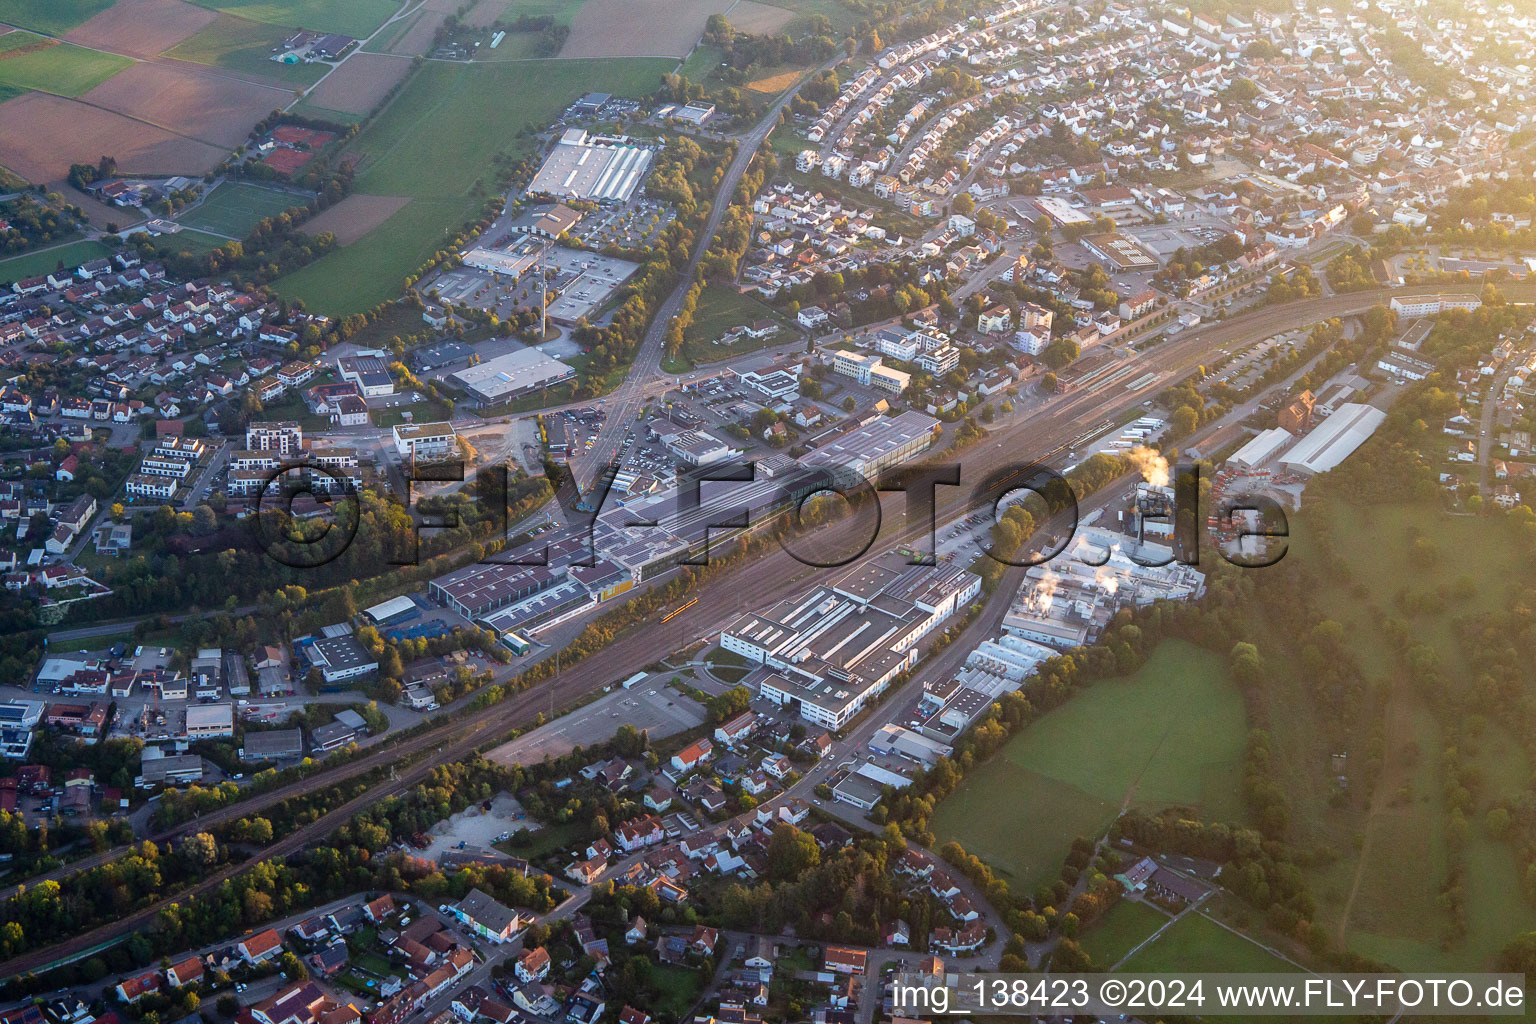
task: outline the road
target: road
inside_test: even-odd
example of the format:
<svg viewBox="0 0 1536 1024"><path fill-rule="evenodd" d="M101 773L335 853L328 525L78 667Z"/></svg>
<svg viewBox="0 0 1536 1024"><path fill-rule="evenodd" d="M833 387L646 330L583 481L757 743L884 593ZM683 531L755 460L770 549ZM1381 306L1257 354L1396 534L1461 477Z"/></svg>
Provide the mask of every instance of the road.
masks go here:
<svg viewBox="0 0 1536 1024"><path fill-rule="evenodd" d="M1485 502L1493 499L1491 458L1496 436L1498 405L1508 380L1515 370L1523 366L1525 358L1531 349L1528 344L1511 356L1490 380L1488 389L1484 395L1479 416L1478 455L1480 493Z"/></svg>

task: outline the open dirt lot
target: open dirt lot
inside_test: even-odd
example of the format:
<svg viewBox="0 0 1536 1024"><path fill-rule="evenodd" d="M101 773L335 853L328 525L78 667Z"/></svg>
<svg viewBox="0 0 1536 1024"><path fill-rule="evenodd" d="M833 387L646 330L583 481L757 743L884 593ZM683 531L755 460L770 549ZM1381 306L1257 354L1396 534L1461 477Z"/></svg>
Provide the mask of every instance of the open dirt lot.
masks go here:
<svg viewBox="0 0 1536 1024"><path fill-rule="evenodd" d="M406 197L353 194L307 221L303 230L312 236L325 231L332 232L340 245L347 245L362 237L381 224L410 200Z"/></svg>
<svg viewBox="0 0 1536 1024"><path fill-rule="evenodd" d="M226 148L178 135L113 112L68 99L40 93L31 93L0 104L0 153L4 153L6 165L29 181L48 182L66 178L70 164L108 153L115 155L121 172L200 174L228 154ZM38 125L69 125L69 133L39 132Z"/></svg>
<svg viewBox="0 0 1536 1024"><path fill-rule="evenodd" d="M749 0L739 0L725 12L732 25L739 31L754 34L767 34L777 32L796 17L794 12L783 8Z"/></svg>
<svg viewBox="0 0 1536 1024"><path fill-rule="evenodd" d="M176 45L205 27L218 17L216 12L179 0L119 0L114 5L67 33L64 39L78 44L131 56L147 58L155 56Z"/></svg>
<svg viewBox="0 0 1536 1024"><path fill-rule="evenodd" d="M509 0L480 0L464 19L464 23L473 27L481 28L490 27L509 5Z"/></svg>
<svg viewBox="0 0 1536 1024"><path fill-rule="evenodd" d="M527 817L517 818L524 810L514 796L502 791L492 798L491 810L487 811L478 803L434 825L428 832L429 845L422 855L434 860L450 852L460 852L476 855L501 856L492 846L501 833L540 828L539 823Z"/></svg>
<svg viewBox="0 0 1536 1024"><path fill-rule="evenodd" d="M711 14L727 12L732 6L732 0L587 0L574 16L569 37L560 53L560 57L685 56L702 34L705 22Z"/></svg>
<svg viewBox="0 0 1536 1024"><path fill-rule="evenodd" d="M161 125L227 149L245 140L251 125L292 97L290 90L238 81L184 65L170 66L153 63L138 63L82 96L86 102L154 124Z"/></svg>
<svg viewBox="0 0 1536 1024"><path fill-rule="evenodd" d="M354 54L317 86L306 98L308 105L341 112L364 115L372 111L394 85L405 77L411 66L411 61L403 57L362 52Z"/></svg>
<svg viewBox="0 0 1536 1024"><path fill-rule="evenodd" d="M139 222L145 219L142 211L129 207L118 207L100 201L93 196L78 190L65 182L56 185L55 190L60 192L66 200L83 210L92 226L103 229L110 223L115 223L123 228Z"/></svg>
<svg viewBox="0 0 1536 1024"><path fill-rule="evenodd" d="M775 95L790 87L799 78L800 72L790 71L766 78L756 80L748 83L746 88L751 91L769 95Z"/></svg>

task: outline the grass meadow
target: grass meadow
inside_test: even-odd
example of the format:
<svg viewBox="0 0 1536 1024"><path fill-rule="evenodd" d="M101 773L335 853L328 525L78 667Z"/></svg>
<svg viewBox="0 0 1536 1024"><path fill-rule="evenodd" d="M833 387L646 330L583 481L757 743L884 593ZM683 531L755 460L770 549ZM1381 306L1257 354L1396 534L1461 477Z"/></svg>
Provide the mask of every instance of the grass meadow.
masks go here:
<svg viewBox="0 0 1536 1024"><path fill-rule="evenodd" d="M1245 709L1221 658L1181 641L1164 641L1136 674L1095 684L1012 739L991 761L972 771L956 792L939 805L930 824L940 843L953 839L1026 890L1056 877L1075 837L1100 835L1125 805L1157 810L1173 805L1194 806L1207 820L1240 820L1239 767L1246 736Z"/></svg>
<svg viewBox="0 0 1536 1024"><path fill-rule="evenodd" d="M49 39L27 31L13 31L0 36L0 87L15 90L34 90L67 97L81 96L134 63L128 58Z"/></svg>

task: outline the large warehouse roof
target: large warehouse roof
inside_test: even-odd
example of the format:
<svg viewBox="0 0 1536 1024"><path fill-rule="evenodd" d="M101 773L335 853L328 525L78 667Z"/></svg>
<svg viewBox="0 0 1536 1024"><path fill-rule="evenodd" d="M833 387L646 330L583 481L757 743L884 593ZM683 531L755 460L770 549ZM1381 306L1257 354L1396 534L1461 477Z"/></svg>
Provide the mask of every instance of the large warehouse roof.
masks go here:
<svg viewBox="0 0 1536 1024"><path fill-rule="evenodd" d="M370 607L364 610L364 614L377 624L381 624L397 617L413 611L416 607L415 603L408 597L400 596Z"/></svg>
<svg viewBox="0 0 1536 1024"><path fill-rule="evenodd" d="M1300 440L1281 460L1281 465L1294 471L1309 473L1325 472L1334 468L1365 442L1385 418L1385 412L1368 405L1350 403L1341 406L1321 424Z"/></svg>
<svg viewBox="0 0 1536 1024"><path fill-rule="evenodd" d="M620 144L594 144L587 142L585 132L573 128L567 131L557 143L526 190L529 194L588 200L625 202L631 197L651 162L651 150Z"/></svg>
<svg viewBox="0 0 1536 1024"><path fill-rule="evenodd" d="M573 376L575 371L572 367L533 348L527 348L491 359L452 374L454 380L486 401L493 403Z"/></svg>
<svg viewBox="0 0 1536 1024"><path fill-rule="evenodd" d="M1231 457L1230 462L1246 468L1258 467L1271 458L1293 439L1294 435L1282 428L1276 427L1261 432L1251 439Z"/></svg>

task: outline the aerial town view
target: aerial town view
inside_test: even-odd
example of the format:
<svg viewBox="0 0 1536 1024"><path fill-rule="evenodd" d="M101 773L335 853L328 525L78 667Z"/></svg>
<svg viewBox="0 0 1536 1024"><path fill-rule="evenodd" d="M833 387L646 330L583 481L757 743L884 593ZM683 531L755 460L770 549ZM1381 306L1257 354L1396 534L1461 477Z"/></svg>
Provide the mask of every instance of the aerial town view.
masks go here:
<svg viewBox="0 0 1536 1024"><path fill-rule="evenodd" d="M1536 3L1515 0L0 0L0 1024L936 1024L940 1021L1438 1020L1524 1013L1536 953Z"/></svg>

